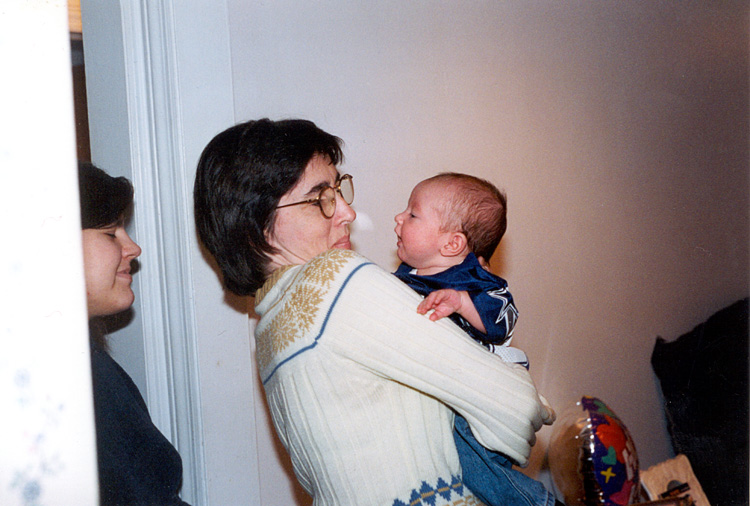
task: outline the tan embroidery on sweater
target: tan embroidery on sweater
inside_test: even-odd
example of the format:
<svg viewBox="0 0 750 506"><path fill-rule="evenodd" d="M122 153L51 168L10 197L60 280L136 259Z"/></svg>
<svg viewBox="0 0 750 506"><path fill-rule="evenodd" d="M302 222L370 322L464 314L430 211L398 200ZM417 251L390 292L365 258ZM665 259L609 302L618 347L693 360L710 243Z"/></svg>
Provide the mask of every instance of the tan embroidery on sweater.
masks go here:
<svg viewBox="0 0 750 506"><path fill-rule="evenodd" d="M346 250L331 250L324 255L315 258L305 267L300 280L289 293L284 296L284 306L267 326L256 336L257 350L257 360L262 369L272 362L274 356L282 352L300 338L308 333L314 324L324 297L330 288L335 277L341 270L353 253Z"/></svg>
<svg viewBox="0 0 750 506"><path fill-rule="evenodd" d="M452 503L452 506L484 506L484 503L481 502L473 496L470 497L462 498Z"/></svg>
<svg viewBox="0 0 750 506"><path fill-rule="evenodd" d="M353 252L346 250L337 250L329 250L325 255L317 257L309 263L305 271L305 276L306 280L329 289L331 283L343 267L348 259L352 257Z"/></svg>
<svg viewBox="0 0 750 506"><path fill-rule="evenodd" d="M294 266L284 266L279 268L272 272L261 288L258 289L254 295L255 305L258 305L265 297L270 289L274 286L283 275L287 271Z"/></svg>
<svg viewBox="0 0 750 506"><path fill-rule="evenodd" d="M470 497L460 499L451 503L451 506L484 506L484 504L474 497L472 496Z"/></svg>

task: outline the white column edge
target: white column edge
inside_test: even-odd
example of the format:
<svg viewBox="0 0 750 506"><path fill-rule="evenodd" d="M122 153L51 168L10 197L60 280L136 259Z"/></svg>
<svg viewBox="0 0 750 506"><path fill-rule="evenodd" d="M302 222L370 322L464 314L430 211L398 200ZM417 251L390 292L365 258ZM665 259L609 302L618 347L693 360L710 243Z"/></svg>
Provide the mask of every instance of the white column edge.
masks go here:
<svg viewBox="0 0 750 506"><path fill-rule="evenodd" d="M186 192L184 152L173 11L171 1L138 0L121 2L127 101L133 181L137 193L135 219L136 235L145 253L141 258L140 279L148 402L153 421L176 446L183 458L184 480L181 497L194 505L207 504L206 468L203 441L195 312L192 305L192 267L190 251L191 197Z"/></svg>

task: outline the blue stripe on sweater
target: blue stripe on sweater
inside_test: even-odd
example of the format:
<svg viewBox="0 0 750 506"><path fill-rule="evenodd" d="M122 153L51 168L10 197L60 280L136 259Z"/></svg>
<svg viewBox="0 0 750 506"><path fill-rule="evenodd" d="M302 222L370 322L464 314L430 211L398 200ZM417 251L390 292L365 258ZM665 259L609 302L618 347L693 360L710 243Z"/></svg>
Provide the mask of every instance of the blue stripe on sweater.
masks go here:
<svg viewBox="0 0 750 506"><path fill-rule="evenodd" d="M319 333L314 339L312 344L302 348L279 363L274 368L262 382L265 385L273 376L278 369L283 365L296 357L302 353L307 351L315 347L325 331L329 318L334 307L343 290L356 272L361 268L368 265L372 265L372 262L366 262L356 267L347 277L342 284L330 306L328 311L325 317Z"/></svg>

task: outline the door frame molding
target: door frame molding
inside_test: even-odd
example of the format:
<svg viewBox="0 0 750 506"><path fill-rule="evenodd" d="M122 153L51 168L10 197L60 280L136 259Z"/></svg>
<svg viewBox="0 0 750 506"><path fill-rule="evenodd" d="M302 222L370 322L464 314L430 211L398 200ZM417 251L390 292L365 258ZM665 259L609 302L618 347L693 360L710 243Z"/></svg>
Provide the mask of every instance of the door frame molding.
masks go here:
<svg viewBox="0 0 750 506"><path fill-rule="evenodd" d="M182 497L193 504L208 504L208 498L201 407L196 320L193 304L193 268L188 241L192 238L191 205L192 199L185 189L192 186L186 179L185 151L177 59L177 41L172 1L139 0L120 3L122 20L123 49L132 178L138 193L138 204L134 211L136 233L143 250L149 253L141 259L142 273L140 280L142 316L147 393L152 418L176 446L182 457L184 467Z"/></svg>

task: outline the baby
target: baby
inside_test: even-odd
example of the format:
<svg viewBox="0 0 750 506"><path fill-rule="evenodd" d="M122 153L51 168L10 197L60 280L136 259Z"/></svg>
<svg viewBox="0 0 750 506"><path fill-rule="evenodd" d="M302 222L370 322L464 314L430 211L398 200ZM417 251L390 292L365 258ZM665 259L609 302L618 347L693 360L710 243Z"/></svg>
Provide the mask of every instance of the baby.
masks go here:
<svg viewBox="0 0 750 506"><path fill-rule="evenodd" d="M443 173L420 182L413 190L406 209L395 217L399 260L403 262L394 274L425 297L416 310L422 314L433 311L428 318L435 320L448 316L473 338L506 361L528 365L525 353L509 345L518 314L505 280L484 269L505 232L507 224L505 195L489 182L469 175L454 173ZM543 485L512 468L512 462L503 455L489 450L480 445L473 436L466 420L456 414L454 436L463 472L464 483L488 506L531 505L549 506L555 504L555 498Z"/></svg>

